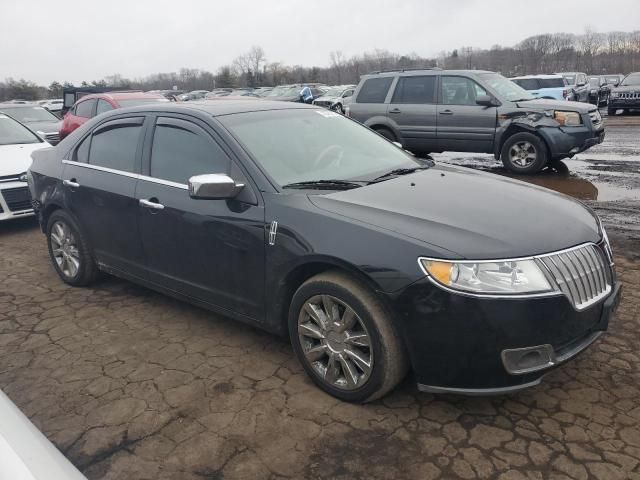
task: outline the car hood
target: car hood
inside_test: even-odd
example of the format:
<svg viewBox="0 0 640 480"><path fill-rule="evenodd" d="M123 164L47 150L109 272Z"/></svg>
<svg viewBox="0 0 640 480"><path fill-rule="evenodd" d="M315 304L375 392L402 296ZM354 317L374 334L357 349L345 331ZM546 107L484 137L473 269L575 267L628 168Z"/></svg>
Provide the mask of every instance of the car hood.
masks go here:
<svg viewBox="0 0 640 480"><path fill-rule="evenodd" d="M316 100L323 101L329 101L333 102L339 99L341 97L335 96L319 96L321 97L317 97Z"/></svg>
<svg viewBox="0 0 640 480"><path fill-rule="evenodd" d="M40 131L46 133L58 133L62 125L62 121L40 121L36 122L31 122L25 123L32 131L36 132Z"/></svg>
<svg viewBox="0 0 640 480"><path fill-rule="evenodd" d="M527 101L517 102L518 108L528 109L549 110L561 110L582 113L588 113L593 110L595 110L595 106L579 102L561 100L541 99L536 99Z"/></svg>
<svg viewBox="0 0 640 480"><path fill-rule="evenodd" d="M598 223L594 214L580 203L564 195L508 178L458 167L436 166L428 170L363 187L324 195L310 195L310 200L319 208L446 249L468 259L504 259L522 257L556 251L587 242L598 242L600 238Z"/></svg>
<svg viewBox="0 0 640 480"><path fill-rule="evenodd" d="M32 144L0 145L0 177L23 173L27 171L32 162L31 153L34 151L50 147L50 145L46 143L35 143Z"/></svg>
<svg viewBox="0 0 640 480"><path fill-rule="evenodd" d="M283 101L296 102L300 100L300 96L298 95L296 96L284 96L270 97L266 97L267 100L274 101Z"/></svg>
<svg viewBox="0 0 640 480"><path fill-rule="evenodd" d="M629 85L627 86L620 86L613 88L612 92L616 92L620 93L625 92L623 93L636 92L640 92L640 85Z"/></svg>

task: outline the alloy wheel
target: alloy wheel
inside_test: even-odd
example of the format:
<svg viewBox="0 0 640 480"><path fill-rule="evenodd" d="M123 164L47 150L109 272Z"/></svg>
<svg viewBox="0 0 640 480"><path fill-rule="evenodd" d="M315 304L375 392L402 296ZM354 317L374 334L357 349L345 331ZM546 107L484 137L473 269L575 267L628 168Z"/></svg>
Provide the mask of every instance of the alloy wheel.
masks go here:
<svg viewBox="0 0 640 480"><path fill-rule="evenodd" d="M364 324L353 308L337 298L330 295L316 295L307 300L302 306L298 320L298 337L305 359L320 379L334 387L344 390L353 390L364 385L371 375L373 364L373 352L370 336Z"/></svg>
<svg viewBox="0 0 640 480"><path fill-rule="evenodd" d="M50 235L51 251L58 267L63 274L69 278L73 278L77 275L80 268L80 256L75 237L69 226L64 221L56 221L52 226Z"/></svg>
<svg viewBox="0 0 640 480"><path fill-rule="evenodd" d="M511 146L509 150L509 155L511 163L517 167L524 168L529 166L537 159L537 152L533 144L527 141L520 141Z"/></svg>

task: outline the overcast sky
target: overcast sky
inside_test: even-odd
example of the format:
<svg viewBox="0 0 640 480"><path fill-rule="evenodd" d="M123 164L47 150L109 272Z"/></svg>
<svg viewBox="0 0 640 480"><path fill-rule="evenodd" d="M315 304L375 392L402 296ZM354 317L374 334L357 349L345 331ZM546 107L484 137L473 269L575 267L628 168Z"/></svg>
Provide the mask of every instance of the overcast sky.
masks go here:
<svg viewBox="0 0 640 480"><path fill-rule="evenodd" d="M46 85L53 80L75 82L96 80L115 73L132 78L145 76L152 73L177 71L182 67L206 69L214 71L254 45L262 45L268 60L291 64L327 66L329 62L329 52L340 49L347 57L377 48L403 53L415 52L423 56L435 56L441 51L467 46L488 48L495 44L512 45L530 35L557 32L582 33L587 25L601 32L613 30L631 31L640 28L640 0L344 0L299 1L291 0L108 0L100 2L93 0L0 0L0 46L0 79L8 77L23 78Z"/></svg>

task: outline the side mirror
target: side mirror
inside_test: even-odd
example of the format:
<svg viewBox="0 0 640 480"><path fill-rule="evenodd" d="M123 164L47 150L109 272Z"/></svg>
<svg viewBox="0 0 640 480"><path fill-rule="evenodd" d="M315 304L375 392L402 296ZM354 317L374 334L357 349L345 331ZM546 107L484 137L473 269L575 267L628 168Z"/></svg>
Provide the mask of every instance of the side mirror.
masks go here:
<svg viewBox="0 0 640 480"><path fill-rule="evenodd" d="M480 95L476 97L476 104L487 107L495 106L495 102L494 102L493 98L488 95Z"/></svg>
<svg viewBox="0 0 640 480"><path fill-rule="evenodd" d="M244 184L237 184L232 178L225 174L205 174L191 177L188 182L189 194L191 198L200 199L230 199L236 197L240 191L244 188Z"/></svg>

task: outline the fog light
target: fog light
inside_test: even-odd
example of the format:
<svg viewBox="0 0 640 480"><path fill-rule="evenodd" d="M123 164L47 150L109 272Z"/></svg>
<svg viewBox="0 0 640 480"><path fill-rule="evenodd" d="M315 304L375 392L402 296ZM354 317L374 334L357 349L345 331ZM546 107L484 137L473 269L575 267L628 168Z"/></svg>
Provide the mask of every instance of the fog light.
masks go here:
<svg viewBox="0 0 640 480"><path fill-rule="evenodd" d="M519 375L536 371L548 368L552 366L556 363L555 353L553 347L548 344L538 346L514 349L506 349L501 352L503 364L508 373L514 375Z"/></svg>

